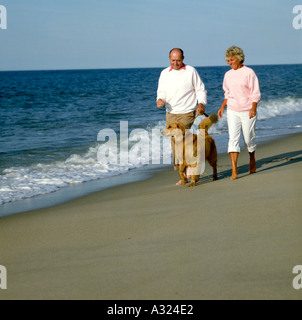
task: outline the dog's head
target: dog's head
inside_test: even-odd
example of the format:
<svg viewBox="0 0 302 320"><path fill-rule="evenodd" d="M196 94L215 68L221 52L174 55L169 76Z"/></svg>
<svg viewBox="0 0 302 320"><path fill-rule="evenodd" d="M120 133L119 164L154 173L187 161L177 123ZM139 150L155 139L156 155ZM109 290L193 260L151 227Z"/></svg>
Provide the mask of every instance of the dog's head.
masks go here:
<svg viewBox="0 0 302 320"><path fill-rule="evenodd" d="M162 130L162 134L165 136L174 136L185 135L185 125L184 127L181 123L177 123L176 122L169 124L166 129Z"/></svg>

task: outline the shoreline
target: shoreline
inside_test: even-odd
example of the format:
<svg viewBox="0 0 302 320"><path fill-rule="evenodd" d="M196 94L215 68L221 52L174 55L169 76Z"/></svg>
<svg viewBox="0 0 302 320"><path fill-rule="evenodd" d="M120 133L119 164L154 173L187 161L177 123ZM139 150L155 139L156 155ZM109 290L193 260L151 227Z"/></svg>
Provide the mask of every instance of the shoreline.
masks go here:
<svg viewBox="0 0 302 320"><path fill-rule="evenodd" d="M8 216L27 212L47 208L49 208L69 202L96 192L100 192L104 190L113 188L122 185L144 180L149 179L159 171L169 170L172 166L170 165L159 164L161 165L149 165L135 168L125 173L107 177L108 178L98 179L68 186L57 191L28 198L16 201L8 202L0 205L0 219ZM262 146L268 144L273 141L285 138L292 135L298 134L300 133L289 133L285 134L278 134L270 136L258 137L257 145ZM229 155L223 150L220 154L218 149L218 157ZM242 145L243 148L242 153L246 151L244 146Z"/></svg>
<svg viewBox="0 0 302 320"><path fill-rule="evenodd" d="M106 178L94 180L68 186L54 192L43 194L33 197L6 203L0 205L0 218L8 216L27 212L42 209L53 207L88 195L96 192L100 192L104 190L131 183L151 178L153 173L159 170L165 170L166 166L164 165L160 166L154 165L151 169L146 166L133 169L126 173L122 174L118 174L114 176L110 176Z"/></svg>
<svg viewBox="0 0 302 320"><path fill-rule="evenodd" d="M302 264L302 207L301 203L302 153L301 146L302 132L258 146L257 153L257 174L248 175L248 154L245 150L240 154L238 163L239 179L230 182L231 165L228 155L220 155L218 161L218 181L211 182L211 169L208 165L196 188L175 187L179 175L171 169L155 173L151 178L93 193L56 206L8 216L0 219L0 265L7 267L8 279L8 290L0 290L0 300L69 300L87 299L106 300L253 300L302 300L302 291L293 289L293 267Z"/></svg>

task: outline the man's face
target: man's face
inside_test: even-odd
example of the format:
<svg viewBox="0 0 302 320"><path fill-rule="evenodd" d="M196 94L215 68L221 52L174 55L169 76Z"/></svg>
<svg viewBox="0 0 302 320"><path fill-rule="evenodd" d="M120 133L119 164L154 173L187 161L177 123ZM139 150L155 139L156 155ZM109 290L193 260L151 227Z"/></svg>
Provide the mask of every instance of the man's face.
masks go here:
<svg viewBox="0 0 302 320"><path fill-rule="evenodd" d="M180 70L183 64L184 57L182 57L182 53L178 50L173 50L175 51L172 51L169 57L171 66L174 70Z"/></svg>

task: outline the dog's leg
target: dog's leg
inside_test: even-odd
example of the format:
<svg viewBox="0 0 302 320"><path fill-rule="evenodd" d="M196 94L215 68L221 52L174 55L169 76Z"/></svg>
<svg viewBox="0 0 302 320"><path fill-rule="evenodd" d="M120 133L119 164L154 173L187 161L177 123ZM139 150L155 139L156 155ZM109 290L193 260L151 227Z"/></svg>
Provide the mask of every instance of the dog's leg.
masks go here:
<svg viewBox="0 0 302 320"><path fill-rule="evenodd" d="M192 187L196 186L196 184L199 179L199 175L192 175L191 178L191 182L188 187Z"/></svg>
<svg viewBox="0 0 302 320"><path fill-rule="evenodd" d="M185 173L186 169L186 166L182 164L181 166L180 164L179 171L180 181L176 184L179 185L184 185L186 184L188 180Z"/></svg>
<svg viewBox="0 0 302 320"><path fill-rule="evenodd" d="M216 145L214 140L212 140L211 145L211 150L210 155L208 159L209 164L212 166L213 170L213 175L212 179L213 181L217 180L217 150Z"/></svg>
<svg viewBox="0 0 302 320"><path fill-rule="evenodd" d="M175 146L175 138L173 135L171 138L171 145L173 157L174 171L179 171L179 164L176 164Z"/></svg>

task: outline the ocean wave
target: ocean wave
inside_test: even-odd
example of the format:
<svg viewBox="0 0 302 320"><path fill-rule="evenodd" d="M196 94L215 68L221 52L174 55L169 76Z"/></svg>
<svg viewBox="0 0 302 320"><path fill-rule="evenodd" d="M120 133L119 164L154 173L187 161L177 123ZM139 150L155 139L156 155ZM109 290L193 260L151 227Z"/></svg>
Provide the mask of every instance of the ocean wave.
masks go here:
<svg viewBox="0 0 302 320"><path fill-rule="evenodd" d="M288 115L293 114L296 112L302 112L302 98L286 97L285 98L271 99L266 101L262 101L259 103L258 110L258 120L263 120L270 119L275 117Z"/></svg>
<svg viewBox="0 0 302 320"><path fill-rule="evenodd" d="M100 164L97 160L97 154L98 146L91 147L85 155L79 155L75 154L70 156L66 161L56 162L48 164L37 164L27 167L13 167L5 169L2 176L0 178L0 191L1 195L0 204L19 200L53 192L70 185L103 178L114 175L117 175L128 171L131 167L131 163L128 167L110 166L105 166Z"/></svg>
<svg viewBox="0 0 302 320"><path fill-rule="evenodd" d="M165 121L161 121L153 126L148 126L147 130L142 131L138 129L132 131L129 136L128 162L123 164L110 162L106 163L99 161L99 153L104 143L98 143L90 147L86 153L82 155L78 154L73 154L64 161L58 161L47 164L36 164L26 167L11 167L3 170L3 174L0 177L0 205L9 202L21 200L57 191L70 185L101 179L122 174L127 172L132 169L148 164L161 164L162 159L171 157L171 148L166 136L164 146L162 150L156 146L152 148L152 139L161 142L161 131L165 125ZM142 151L142 146L146 146L149 142L147 153ZM117 152L119 152L119 146L117 143Z"/></svg>
<svg viewBox="0 0 302 320"><path fill-rule="evenodd" d="M298 112L302 112L302 98L286 97L284 98L279 98L266 100L260 102L257 109L257 120L261 121L269 120L273 118L284 116L288 116L294 114ZM211 126L209 130L209 134L218 135L225 134L228 132L227 115L227 107L223 116L224 117L219 119L218 123ZM192 129L196 132L200 123L205 117L198 117L193 124ZM283 124L278 122L274 122L274 127L271 128L275 130L283 129ZM292 128L295 129L302 126L296 125L289 125L288 129ZM259 130L262 128L258 126Z"/></svg>

